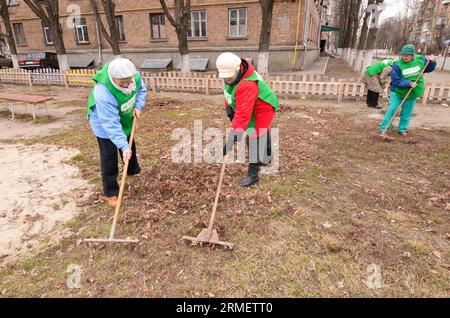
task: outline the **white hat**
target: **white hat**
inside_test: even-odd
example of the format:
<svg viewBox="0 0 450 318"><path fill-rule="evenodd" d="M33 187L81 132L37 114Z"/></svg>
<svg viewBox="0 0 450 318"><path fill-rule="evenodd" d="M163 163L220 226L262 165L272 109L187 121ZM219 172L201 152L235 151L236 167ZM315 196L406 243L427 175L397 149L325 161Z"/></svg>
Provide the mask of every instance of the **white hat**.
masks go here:
<svg viewBox="0 0 450 318"><path fill-rule="evenodd" d="M216 66L219 72L219 78L230 78L235 76L240 67L241 62L241 58L238 56L230 52L226 52L221 54L220 54L216 61Z"/></svg>
<svg viewBox="0 0 450 318"><path fill-rule="evenodd" d="M123 58L117 58L115 59L109 63L108 68L108 72L111 78L120 79L129 78L134 77L137 71L135 66L130 60Z"/></svg>

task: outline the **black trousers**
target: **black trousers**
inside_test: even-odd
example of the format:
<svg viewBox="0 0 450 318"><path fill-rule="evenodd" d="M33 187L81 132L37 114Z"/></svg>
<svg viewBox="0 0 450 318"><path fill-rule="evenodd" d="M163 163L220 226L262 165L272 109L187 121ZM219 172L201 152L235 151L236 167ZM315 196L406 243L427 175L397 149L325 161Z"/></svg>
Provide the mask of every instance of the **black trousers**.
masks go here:
<svg viewBox="0 0 450 318"><path fill-rule="evenodd" d="M104 193L107 197L117 196L119 192L119 186L117 182L118 172L118 149L115 145L111 140L97 137L100 153L100 161L103 185ZM130 160L127 172L127 175L132 175L139 174L141 170L138 163L136 155L136 146L133 140L132 151L132 156ZM123 155L121 150L119 152L123 162Z"/></svg>
<svg viewBox="0 0 450 318"><path fill-rule="evenodd" d="M272 146L271 139L270 130L267 130L267 133L261 136L255 138L251 138L247 136L247 145L249 153L249 163L256 163L260 165L265 164L269 164L272 159Z"/></svg>
<svg viewBox="0 0 450 318"><path fill-rule="evenodd" d="M379 93L369 90L368 89L366 104L370 107L374 107L378 106Z"/></svg>

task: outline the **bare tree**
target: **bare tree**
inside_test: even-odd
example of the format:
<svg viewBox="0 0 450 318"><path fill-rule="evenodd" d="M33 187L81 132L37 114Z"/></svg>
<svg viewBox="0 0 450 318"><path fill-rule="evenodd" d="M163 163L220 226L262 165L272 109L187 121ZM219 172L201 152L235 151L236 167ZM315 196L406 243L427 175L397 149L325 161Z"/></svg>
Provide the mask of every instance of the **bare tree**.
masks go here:
<svg viewBox="0 0 450 318"><path fill-rule="evenodd" d="M181 62L181 70L184 74L190 72L190 62L187 37L188 28L188 24L190 17L190 0L174 0L174 18L170 13L165 0L160 0L161 5L165 15L171 24L175 29L177 36Z"/></svg>
<svg viewBox="0 0 450 318"><path fill-rule="evenodd" d="M62 29L61 25L59 21L59 0L24 0L25 2L36 15L42 20L43 24L49 27L50 32L55 48L56 52L58 56L59 67L61 71L65 71L69 69L69 65L65 47L63 38Z"/></svg>
<svg viewBox="0 0 450 318"><path fill-rule="evenodd" d="M262 21L261 26L259 47L258 56L258 72L261 74L268 74L269 55L270 39L271 35L272 19L273 8L274 4L274 0L259 0L260 5L262 13Z"/></svg>
<svg viewBox="0 0 450 318"><path fill-rule="evenodd" d="M362 0L356 0L351 12L352 15L354 20L353 21L353 25L351 41L351 46L352 48L356 48L358 31L360 28L363 14L361 12L361 8Z"/></svg>
<svg viewBox="0 0 450 318"><path fill-rule="evenodd" d="M436 27L436 34L435 38L436 42L435 47L432 48L431 52L438 53L438 52L443 53L444 53L445 48L444 41L447 40L447 39L450 34L450 28L445 26L446 25L440 25Z"/></svg>
<svg viewBox="0 0 450 318"><path fill-rule="evenodd" d="M5 28L5 32L4 33L0 32L0 36L4 39L6 39L7 40L2 42L9 44L8 45L13 63L13 67L15 68L19 68L18 59L17 49L10 20L8 5L6 0L0 0L0 12L3 22Z"/></svg>
<svg viewBox="0 0 450 318"><path fill-rule="evenodd" d="M110 0L101 0L102 5L105 13L109 34L100 16L97 4L97 0L90 0L90 4L94 14L97 24L100 29L102 34L110 45L112 49L114 57L120 57L121 53L119 42L119 32L117 23L115 15L115 5L114 1Z"/></svg>
<svg viewBox="0 0 450 318"><path fill-rule="evenodd" d="M352 16L353 21L352 24L352 32L350 45L351 51L348 62L348 64L352 65L353 63L353 58L356 57L356 47L358 31L359 30L362 18L361 10L361 6L362 0L355 0L355 2L350 13Z"/></svg>
<svg viewBox="0 0 450 318"><path fill-rule="evenodd" d="M363 55L367 53L366 51L367 41L369 30L369 25L371 25L372 12L370 9L373 5L377 3L377 0L368 0L367 5L362 11L364 14L362 27L358 45L356 59L354 65L354 71L361 71Z"/></svg>
<svg viewBox="0 0 450 318"><path fill-rule="evenodd" d="M354 52L353 50L356 46L358 32L362 16L361 17L360 11L362 0L343 0L341 6L339 6L339 10L341 33L341 37L342 41L341 47L344 48L343 56L344 62L351 64L353 57Z"/></svg>
<svg viewBox="0 0 450 318"><path fill-rule="evenodd" d="M368 50L373 50L375 46L376 38L378 29L377 25L374 25L373 23L376 21L372 21L372 27L370 28L368 33L366 46L365 49ZM379 5L383 4L384 0L375 0L375 5ZM372 19L374 19L374 17L372 14Z"/></svg>
<svg viewBox="0 0 450 318"><path fill-rule="evenodd" d="M351 44L352 25L353 23L353 15L349 14L348 13L353 5L355 0L343 0L344 4L342 8L344 11L342 12L346 17L344 21L343 43L343 47L347 49L350 48Z"/></svg>
<svg viewBox="0 0 450 318"><path fill-rule="evenodd" d="M405 0L404 4L405 4L404 10L400 11L396 19L391 19L383 22L378 33L374 35L369 33L368 42L372 42L367 45L368 48L374 48L375 46L393 50L395 53L399 52L402 46L409 43L414 45L416 41L414 37L415 32L419 26L420 10L420 0ZM373 38L375 35L379 37L379 41Z"/></svg>

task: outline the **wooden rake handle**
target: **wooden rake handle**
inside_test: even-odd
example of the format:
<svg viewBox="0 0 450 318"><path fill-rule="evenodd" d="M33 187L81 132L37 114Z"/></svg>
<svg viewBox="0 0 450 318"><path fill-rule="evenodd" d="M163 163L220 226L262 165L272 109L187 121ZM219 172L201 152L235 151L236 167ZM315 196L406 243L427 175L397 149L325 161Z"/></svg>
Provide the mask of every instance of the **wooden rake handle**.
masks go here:
<svg viewBox="0 0 450 318"><path fill-rule="evenodd" d="M209 230L208 231L207 237L209 241L211 238L214 223L218 204L220 194L223 182L223 178L225 173L225 169L227 164L227 159L228 155L223 156L223 162L219 179L218 187L216 192L215 199L212 212L207 230ZM247 134L245 132L242 137L242 139L246 138Z"/></svg>
<svg viewBox="0 0 450 318"><path fill-rule="evenodd" d="M403 105L410 94L414 88L412 87L411 86L409 90L403 99L401 103L389 122L386 126L382 133L383 134L385 134L387 130L390 126L397 115L401 110ZM425 66L421 71L421 72L417 78L414 83L417 84L417 83L422 76L425 70L428 66L430 62L429 60L428 60Z"/></svg>
<svg viewBox="0 0 450 318"><path fill-rule="evenodd" d="M114 237L116 226L118 220L121 204L123 197L124 190L126 177L129 164L129 160L128 159L124 159L124 165L123 174L121 179L121 183L119 192L118 201L116 206L115 211L113 222L110 233L110 239L113 239ZM129 141L130 150L132 148L136 126L136 122L137 120L135 116L134 115L131 133Z"/></svg>
<svg viewBox="0 0 450 318"><path fill-rule="evenodd" d="M208 234L209 232L208 238L209 240L212 231L215 219L218 203L221 190L223 182L223 179L227 162L227 156L224 156L223 161L222 167L219 179L218 187L216 192L215 199L211 216L208 228Z"/></svg>

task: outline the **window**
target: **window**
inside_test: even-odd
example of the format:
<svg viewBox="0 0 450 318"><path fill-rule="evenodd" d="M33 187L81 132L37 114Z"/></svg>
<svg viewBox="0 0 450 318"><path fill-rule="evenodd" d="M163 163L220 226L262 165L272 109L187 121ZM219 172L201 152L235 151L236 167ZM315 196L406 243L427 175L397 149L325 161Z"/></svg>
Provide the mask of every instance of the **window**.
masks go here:
<svg viewBox="0 0 450 318"><path fill-rule="evenodd" d="M17 45L27 45L25 35L22 23L13 23L13 25L14 33Z"/></svg>
<svg viewBox="0 0 450 318"><path fill-rule="evenodd" d="M43 27L44 40L47 45L53 44L52 37L51 38L50 28L47 26L43 25L42 27Z"/></svg>
<svg viewBox="0 0 450 318"><path fill-rule="evenodd" d="M436 18L436 26L439 27L445 27L445 26L447 23L447 18L443 17L439 17L441 18Z"/></svg>
<svg viewBox="0 0 450 318"><path fill-rule="evenodd" d="M7 0L8 7L9 6L19 5L19 0Z"/></svg>
<svg viewBox="0 0 450 318"><path fill-rule="evenodd" d="M237 9L229 9L229 36L232 37L242 37L247 36L247 9L245 8L241 8Z"/></svg>
<svg viewBox="0 0 450 318"><path fill-rule="evenodd" d="M81 18L77 19L74 19L76 36L76 40L78 44L84 44L89 43L88 29L87 28L86 18Z"/></svg>
<svg viewBox="0 0 450 318"><path fill-rule="evenodd" d="M119 41L124 41L126 40L125 35L123 19L123 16L115 16L115 20L117 29L119 34Z"/></svg>
<svg viewBox="0 0 450 318"><path fill-rule="evenodd" d="M195 38L202 38L207 37L206 25L207 21L206 11L192 11L189 23L188 36L188 37Z"/></svg>
<svg viewBox="0 0 450 318"><path fill-rule="evenodd" d="M165 17L163 13L158 13L154 14L150 14L151 26L151 35L152 39L165 39L166 37L165 22Z"/></svg>

